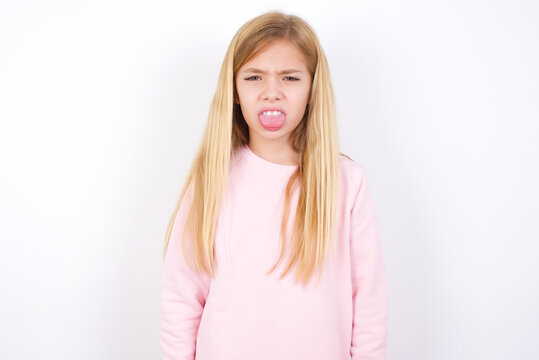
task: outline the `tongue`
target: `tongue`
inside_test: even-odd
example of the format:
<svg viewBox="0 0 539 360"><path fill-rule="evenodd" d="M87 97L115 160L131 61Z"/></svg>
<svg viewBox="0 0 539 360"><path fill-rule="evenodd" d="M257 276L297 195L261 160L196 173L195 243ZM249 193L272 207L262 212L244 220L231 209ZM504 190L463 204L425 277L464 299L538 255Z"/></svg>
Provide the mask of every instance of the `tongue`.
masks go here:
<svg viewBox="0 0 539 360"><path fill-rule="evenodd" d="M283 114L272 116L274 115L266 115L260 114L259 116L259 120L265 127L274 128L282 126L285 121L285 115Z"/></svg>

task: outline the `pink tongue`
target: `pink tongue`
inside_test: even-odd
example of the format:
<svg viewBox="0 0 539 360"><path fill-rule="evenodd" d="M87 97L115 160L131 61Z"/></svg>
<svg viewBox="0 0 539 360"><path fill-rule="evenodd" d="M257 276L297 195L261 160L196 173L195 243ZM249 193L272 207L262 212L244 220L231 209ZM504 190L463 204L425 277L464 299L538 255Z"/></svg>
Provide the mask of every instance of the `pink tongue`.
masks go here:
<svg viewBox="0 0 539 360"><path fill-rule="evenodd" d="M283 114L273 116L271 115L266 115L260 114L259 116L259 120L264 126L269 127L278 127L282 126L285 121L285 115Z"/></svg>

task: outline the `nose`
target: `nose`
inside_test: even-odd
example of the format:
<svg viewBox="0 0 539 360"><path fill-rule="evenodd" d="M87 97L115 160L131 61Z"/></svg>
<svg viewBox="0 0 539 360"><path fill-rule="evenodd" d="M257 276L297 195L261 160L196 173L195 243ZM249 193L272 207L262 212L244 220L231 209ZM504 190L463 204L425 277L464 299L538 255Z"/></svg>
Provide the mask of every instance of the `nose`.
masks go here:
<svg viewBox="0 0 539 360"><path fill-rule="evenodd" d="M264 101L265 100L272 100L281 99L283 95L281 90L281 86L278 78L268 76L266 79L265 86L262 93Z"/></svg>

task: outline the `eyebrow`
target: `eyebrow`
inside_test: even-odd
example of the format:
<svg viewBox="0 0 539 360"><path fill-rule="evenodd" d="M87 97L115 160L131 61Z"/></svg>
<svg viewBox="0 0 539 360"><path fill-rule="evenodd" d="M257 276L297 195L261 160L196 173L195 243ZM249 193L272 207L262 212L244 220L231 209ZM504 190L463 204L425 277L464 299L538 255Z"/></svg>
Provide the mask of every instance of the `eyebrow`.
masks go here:
<svg viewBox="0 0 539 360"><path fill-rule="evenodd" d="M285 74L296 73L302 73L303 71L295 69L287 69L278 72L279 75ZM242 71L245 73L258 73L265 74L266 72L262 70L254 68L249 68Z"/></svg>

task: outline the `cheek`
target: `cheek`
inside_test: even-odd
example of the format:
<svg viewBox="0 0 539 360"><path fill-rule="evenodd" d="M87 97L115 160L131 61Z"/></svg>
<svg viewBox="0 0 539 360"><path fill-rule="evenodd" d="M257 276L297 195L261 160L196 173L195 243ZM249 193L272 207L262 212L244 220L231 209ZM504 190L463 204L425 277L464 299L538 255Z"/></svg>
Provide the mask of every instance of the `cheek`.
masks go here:
<svg viewBox="0 0 539 360"><path fill-rule="evenodd" d="M248 91L244 83L240 81L237 81L236 84L236 90L238 94L238 95L245 96L245 95Z"/></svg>
<svg viewBox="0 0 539 360"><path fill-rule="evenodd" d="M251 98L255 95L253 91L247 87L239 85L237 88L238 95L243 102L250 101Z"/></svg>
<svg viewBox="0 0 539 360"><path fill-rule="evenodd" d="M295 90L289 94L291 95L289 95L291 99L293 98L297 108L303 109L307 102L308 102L309 98L310 87L301 87L303 88L293 89Z"/></svg>

